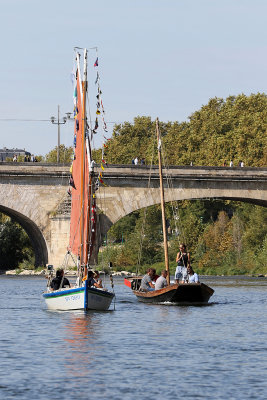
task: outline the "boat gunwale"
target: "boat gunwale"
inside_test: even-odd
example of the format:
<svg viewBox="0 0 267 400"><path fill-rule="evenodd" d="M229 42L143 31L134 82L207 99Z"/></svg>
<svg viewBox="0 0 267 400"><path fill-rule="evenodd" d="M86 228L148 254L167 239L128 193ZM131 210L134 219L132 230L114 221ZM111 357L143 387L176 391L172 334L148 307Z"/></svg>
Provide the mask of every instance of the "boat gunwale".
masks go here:
<svg viewBox="0 0 267 400"><path fill-rule="evenodd" d="M133 293L138 297L144 297L151 298L159 296L168 292L175 291L180 287L189 287L187 288L194 287L200 287L204 288L212 295L214 292L214 290L205 284L200 282L198 283L177 283L173 284L161 289L151 291L133 290Z"/></svg>
<svg viewBox="0 0 267 400"><path fill-rule="evenodd" d="M47 293L43 293L43 297L48 298L58 297L63 296L70 295L73 293L77 294L77 293L86 291L85 290L85 287L79 287L75 288L70 288L66 290L58 290Z"/></svg>
<svg viewBox="0 0 267 400"><path fill-rule="evenodd" d="M65 290L59 290L48 293L43 293L43 297L46 298L54 298L76 294L83 292L85 292L85 285L84 287L72 288ZM96 288L91 288L91 287L87 289L89 293L90 292L96 294L98 294L104 297L114 297L114 293Z"/></svg>

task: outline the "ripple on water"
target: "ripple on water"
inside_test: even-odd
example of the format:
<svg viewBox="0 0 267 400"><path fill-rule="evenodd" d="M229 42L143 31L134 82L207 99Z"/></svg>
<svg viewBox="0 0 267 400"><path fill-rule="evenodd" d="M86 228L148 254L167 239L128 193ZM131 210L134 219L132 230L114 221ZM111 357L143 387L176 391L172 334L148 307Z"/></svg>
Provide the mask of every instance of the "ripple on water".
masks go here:
<svg viewBox="0 0 267 400"><path fill-rule="evenodd" d="M40 296L46 282L41 278L0 278L1 320L6 322L0 325L1 340L0 345L1 358L0 399L69 399L71 395L80 399L97 398L126 399L205 399L263 399L267 398L266 387L266 312L263 307L266 296L266 286L256 280L248 284L232 279L231 284L225 284L226 279L212 279L216 284L214 296L208 306L184 306L150 305L140 303L120 279L115 280L116 300L116 311L102 312L51 312L46 310Z"/></svg>

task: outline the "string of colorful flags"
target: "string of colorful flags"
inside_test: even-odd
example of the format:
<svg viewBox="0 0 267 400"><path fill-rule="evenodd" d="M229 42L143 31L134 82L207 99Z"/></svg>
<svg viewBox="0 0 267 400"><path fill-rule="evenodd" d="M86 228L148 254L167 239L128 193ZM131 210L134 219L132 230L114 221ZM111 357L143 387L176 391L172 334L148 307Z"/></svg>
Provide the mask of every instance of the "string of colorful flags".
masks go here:
<svg viewBox="0 0 267 400"><path fill-rule="evenodd" d="M108 133L107 125L105 121L105 111L102 98L102 91L100 87L100 77L98 69L99 63L98 54L96 60L94 64L94 68L96 68L96 77L95 84L97 85L96 106L97 107L96 114L95 126L93 130L92 131L93 134L97 133L97 130L99 126L98 120L98 116L101 116L102 122L102 128L104 133ZM98 176L98 180L102 185L107 186L103 180L103 172L107 163L105 159L106 154L105 151L108 147L108 143L104 143L103 142L101 158L101 162L100 164L102 171L100 171ZM103 132L103 141L107 142L111 140L107 138Z"/></svg>

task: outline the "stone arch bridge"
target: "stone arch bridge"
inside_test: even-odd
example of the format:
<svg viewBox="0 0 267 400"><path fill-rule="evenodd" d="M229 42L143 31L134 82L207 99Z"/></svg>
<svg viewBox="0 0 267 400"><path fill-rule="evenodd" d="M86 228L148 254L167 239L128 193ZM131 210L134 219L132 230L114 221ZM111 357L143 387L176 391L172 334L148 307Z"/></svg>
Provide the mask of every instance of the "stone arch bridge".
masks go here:
<svg viewBox="0 0 267 400"><path fill-rule="evenodd" d="M68 242L70 215L70 199L67 193L69 178L69 166L35 163L0 163L0 212L7 214L18 222L25 230L29 236L35 252L35 259L36 265L43 265L49 263L56 265L60 265L65 255ZM171 167L164 171L165 201L192 199L212 199L210 198L237 200L267 206L267 168L234 168L212 167ZM151 168L147 166L109 165L105 169L103 178L107 186L101 186L97 192L98 206L101 211L100 217L101 229L103 234L119 219L137 209L156 204L160 202L158 171L156 165ZM97 175L100 169L97 165L94 171ZM166 176L172 177L169 181Z"/></svg>

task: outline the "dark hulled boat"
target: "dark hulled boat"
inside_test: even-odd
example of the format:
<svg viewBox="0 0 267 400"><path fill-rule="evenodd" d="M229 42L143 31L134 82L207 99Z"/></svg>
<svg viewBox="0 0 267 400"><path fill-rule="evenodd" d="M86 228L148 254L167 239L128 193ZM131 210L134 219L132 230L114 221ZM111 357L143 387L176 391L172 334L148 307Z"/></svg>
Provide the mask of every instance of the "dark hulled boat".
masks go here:
<svg viewBox="0 0 267 400"><path fill-rule="evenodd" d="M167 302L181 304L188 304L192 303L197 304L203 304L208 303L209 299L213 295L214 291L213 289L203 283L195 283L173 284L159 290L153 291L143 291L139 289L141 284L141 277L136 278L125 278L124 283L133 290L134 295L135 294L139 301L147 303L153 303L155 304Z"/></svg>
<svg viewBox="0 0 267 400"><path fill-rule="evenodd" d="M168 286L158 290L148 291L140 290L141 282L142 277L137 277L125 278L124 282L126 286L130 287L138 299L138 300L142 302L158 304L158 303L167 302L178 304L199 303L207 303L215 291L203 283L196 283L170 284L170 278L168 254L167 234L166 225L165 210L164 191L162 173L161 146L161 141L159 129L158 118L156 121L156 128L158 147L159 174L160 182L161 212L162 210L162 222L164 245L165 266L167 273L167 280Z"/></svg>

